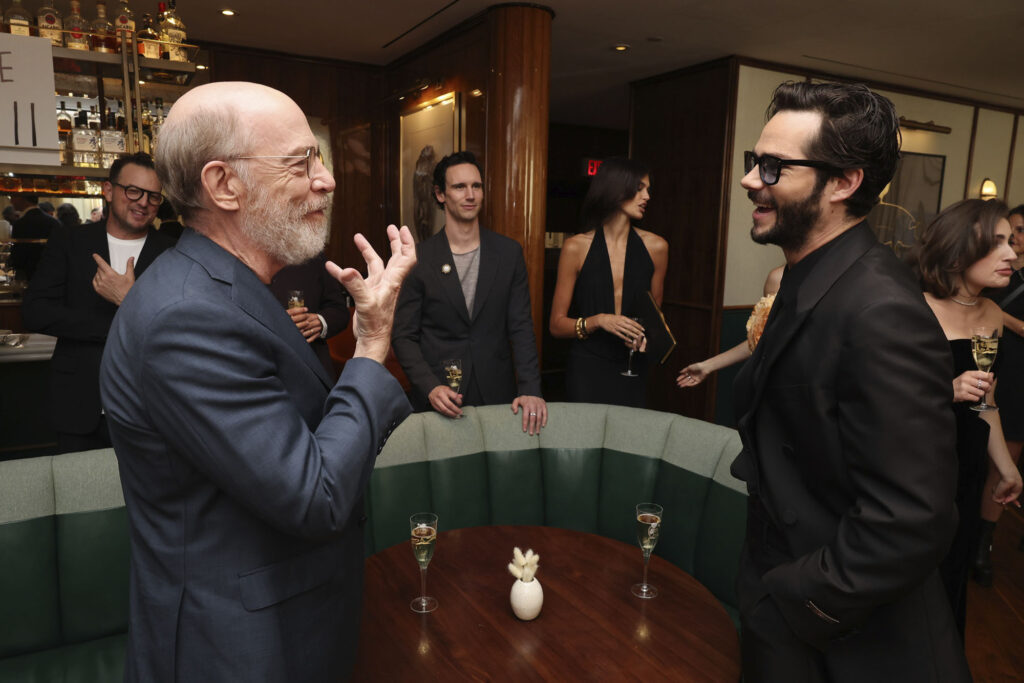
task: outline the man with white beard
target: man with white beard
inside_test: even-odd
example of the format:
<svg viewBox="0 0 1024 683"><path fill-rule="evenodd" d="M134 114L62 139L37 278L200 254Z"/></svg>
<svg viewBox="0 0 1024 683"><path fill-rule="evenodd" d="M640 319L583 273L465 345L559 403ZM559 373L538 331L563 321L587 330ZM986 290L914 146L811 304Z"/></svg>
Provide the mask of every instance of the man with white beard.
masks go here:
<svg viewBox="0 0 1024 683"><path fill-rule="evenodd" d="M131 545L130 624L125 678L129 681L340 681L349 675L357 640L363 566L362 497L378 451L410 408L399 384L381 364L388 350L395 304L402 280L415 263L415 245L408 229L387 228L393 254L386 266L361 234L354 238L367 264L368 276L328 263L328 269L355 299L356 352L334 387L307 341L265 285L282 267L307 260L322 250L328 230L327 209L335 182L321 162L315 139L300 108L281 92L252 83L214 83L193 89L175 104L162 129L157 169L165 191L187 226L175 249L166 253L130 291L113 323L103 359L101 386L129 517Z"/></svg>

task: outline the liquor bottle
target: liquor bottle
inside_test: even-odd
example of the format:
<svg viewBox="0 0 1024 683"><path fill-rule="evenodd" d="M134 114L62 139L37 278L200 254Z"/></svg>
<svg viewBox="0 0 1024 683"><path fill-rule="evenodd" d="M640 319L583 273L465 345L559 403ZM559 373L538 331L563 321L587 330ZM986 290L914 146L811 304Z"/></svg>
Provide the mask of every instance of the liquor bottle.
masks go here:
<svg viewBox="0 0 1024 683"><path fill-rule="evenodd" d="M185 25L178 16L175 9L175 0L169 0L169 6L163 10L164 3L158 3L164 13L159 25L159 32L162 43L161 48L161 57L173 61L187 62L187 50L182 44L186 42L187 37Z"/></svg>
<svg viewBox="0 0 1024 683"><path fill-rule="evenodd" d="M134 13L129 6L127 0L119 0L113 22L119 38L121 34L135 32L135 26Z"/></svg>
<svg viewBox="0 0 1024 683"><path fill-rule="evenodd" d="M160 37L153 27L153 17L148 13L144 13L142 19L142 27L137 33L138 52L140 56L147 58L156 59L160 59Z"/></svg>
<svg viewBox="0 0 1024 683"><path fill-rule="evenodd" d="M60 108L56 118L58 131L60 154L60 160L62 165L70 165L71 161L69 156L70 144L70 137L73 126L73 120L71 114L67 111L65 102L61 101Z"/></svg>
<svg viewBox="0 0 1024 683"><path fill-rule="evenodd" d="M76 119L76 125L71 134L72 161L75 166L90 167L98 166L97 152L98 146L97 133L89 127L89 113L79 104L79 109Z"/></svg>
<svg viewBox="0 0 1024 683"><path fill-rule="evenodd" d="M87 117L88 127L98 133L101 129L101 118L96 105L91 105L90 110Z"/></svg>
<svg viewBox="0 0 1024 683"><path fill-rule="evenodd" d="M53 3L49 0L44 0L41 7L37 10L37 19L38 33L39 37L50 39L52 45L59 47L63 47L62 18L61 13L53 7Z"/></svg>
<svg viewBox="0 0 1024 683"><path fill-rule="evenodd" d="M5 11L3 16L4 22L7 26L7 31L13 35L30 36L34 34L33 27L34 22L31 15L22 5L21 0L13 0L12 6Z"/></svg>
<svg viewBox="0 0 1024 683"><path fill-rule="evenodd" d="M107 19L106 12L106 5L104 0L97 0L96 8L97 14L97 18L91 22L92 41L92 49L97 52L112 53L117 51L118 44L116 40L112 23Z"/></svg>
<svg viewBox="0 0 1024 683"><path fill-rule="evenodd" d="M110 168L113 163L118 157L126 152L125 136L123 132L117 129L117 115L112 109L107 112L106 125L101 129L100 136L99 147L101 154L101 164L103 168Z"/></svg>
<svg viewBox="0 0 1024 683"><path fill-rule="evenodd" d="M71 10L69 16L64 20L65 36L65 46L70 49L85 50L90 50L88 33L90 29L88 22L81 14L80 7L80 0L70 0L70 6Z"/></svg>

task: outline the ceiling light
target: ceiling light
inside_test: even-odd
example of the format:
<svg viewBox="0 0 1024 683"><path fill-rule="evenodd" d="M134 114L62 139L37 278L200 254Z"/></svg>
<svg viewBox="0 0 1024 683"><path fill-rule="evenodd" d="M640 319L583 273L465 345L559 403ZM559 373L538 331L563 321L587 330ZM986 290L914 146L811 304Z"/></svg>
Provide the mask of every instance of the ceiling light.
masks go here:
<svg viewBox="0 0 1024 683"><path fill-rule="evenodd" d="M235 11L231 9L221 9L221 14L225 16L233 16L235 15Z"/></svg>
<svg viewBox="0 0 1024 683"><path fill-rule="evenodd" d="M483 94L481 90L479 89L473 89L469 94L473 97L479 97Z"/></svg>
<svg viewBox="0 0 1024 683"><path fill-rule="evenodd" d="M985 200L996 199L998 196L998 191L995 182L989 178L985 178L982 182L981 186L980 197Z"/></svg>
<svg viewBox="0 0 1024 683"><path fill-rule="evenodd" d="M612 49L617 52L625 52L630 49L630 45L625 43L617 43L612 46Z"/></svg>
<svg viewBox="0 0 1024 683"><path fill-rule="evenodd" d="M206 70L208 67L205 65L201 64L197 64L196 66L197 70Z"/></svg>

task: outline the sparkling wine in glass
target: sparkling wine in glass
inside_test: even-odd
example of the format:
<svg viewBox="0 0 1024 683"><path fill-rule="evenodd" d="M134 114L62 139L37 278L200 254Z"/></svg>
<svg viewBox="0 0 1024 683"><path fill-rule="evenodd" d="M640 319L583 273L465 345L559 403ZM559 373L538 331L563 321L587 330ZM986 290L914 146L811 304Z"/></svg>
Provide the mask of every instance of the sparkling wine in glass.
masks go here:
<svg viewBox="0 0 1024 683"><path fill-rule="evenodd" d="M304 295L303 290L288 290L288 299L286 305L286 309L301 308L305 306Z"/></svg>
<svg viewBox="0 0 1024 683"><path fill-rule="evenodd" d="M461 359L450 359L442 361L442 367L446 384L456 393L460 393L463 375L462 368L462 363Z"/></svg>
<svg viewBox="0 0 1024 683"><path fill-rule="evenodd" d="M629 377L637 377L640 375L633 370L633 361L636 350L640 342L640 337L635 337L629 352L627 363L627 369L619 374ZM631 317L631 319L638 323L643 323L640 317Z"/></svg>
<svg viewBox="0 0 1024 683"><path fill-rule="evenodd" d="M420 597L413 599L410 604L412 611L419 613L428 613L434 611L438 605L438 601L433 597L426 596L426 578L427 568L434 553L436 542L438 516L434 513L417 513L409 517L412 550L420 569L421 583Z"/></svg>
<svg viewBox="0 0 1024 683"><path fill-rule="evenodd" d="M998 338L996 329L983 328L972 328L972 353L978 369L984 372L990 372L995 361L998 349ZM998 407L987 405L985 396L983 396L980 403L971 407L971 409L980 412L998 410Z"/></svg>
<svg viewBox="0 0 1024 683"><path fill-rule="evenodd" d="M655 598L658 594L657 588L647 582L648 567L650 556L659 538L663 514L662 506L652 503L642 503L637 505L635 510L636 516L637 539L643 554L643 579L641 583L634 584L631 589L635 596L645 599Z"/></svg>

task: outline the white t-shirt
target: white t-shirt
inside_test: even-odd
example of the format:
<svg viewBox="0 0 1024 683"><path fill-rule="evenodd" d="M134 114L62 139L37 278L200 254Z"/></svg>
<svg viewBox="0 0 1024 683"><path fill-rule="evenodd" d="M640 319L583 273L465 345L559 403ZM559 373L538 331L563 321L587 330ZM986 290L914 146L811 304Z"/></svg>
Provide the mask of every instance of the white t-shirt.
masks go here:
<svg viewBox="0 0 1024 683"><path fill-rule="evenodd" d="M138 263L139 256L144 246L146 239L146 235L141 238L129 240L125 240L113 237L108 232L107 236L110 259L109 263L112 269L119 274L125 274L128 258L134 257L134 264Z"/></svg>

